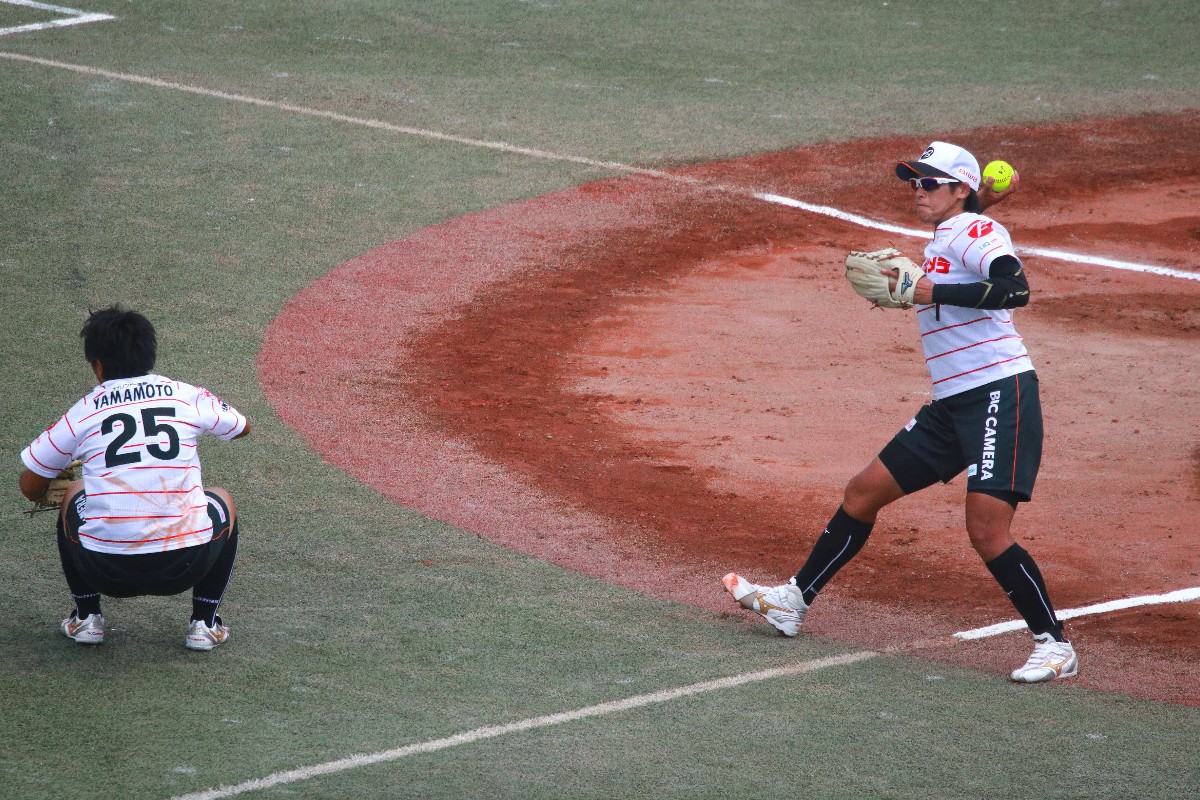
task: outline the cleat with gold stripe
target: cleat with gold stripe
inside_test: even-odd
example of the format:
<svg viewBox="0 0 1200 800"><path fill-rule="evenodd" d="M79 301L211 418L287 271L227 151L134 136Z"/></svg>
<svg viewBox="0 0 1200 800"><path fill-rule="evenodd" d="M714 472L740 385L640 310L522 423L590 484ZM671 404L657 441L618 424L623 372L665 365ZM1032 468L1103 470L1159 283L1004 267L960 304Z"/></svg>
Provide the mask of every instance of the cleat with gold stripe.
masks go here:
<svg viewBox="0 0 1200 800"><path fill-rule="evenodd" d="M101 614L92 614L82 619L78 617L76 612L72 611L70 615L60 623L60 630L69 638L80 644L87 645L99 645L104 642L105 632L105 620Z"/></svg>
<svg viewBox="0 0 1200 800"><path fill-rule="evenodd" d="M733 599L743 607L759 614L784 636L793 637L797 635L809 608L794 581L778 586L761 586L750 582L735 573L729 573L721 580Z"/></svg>
<svg viewBox="0 0 1200 800"><path fill-rule="evenodd" d="M1013 681L1024 683L1037 683L1074 677L1078 674L1079 666L1078 657L1071 643L1056 641L1050 633L1043 633L1035 636L1035 648L1028 660L1023 666L1012 672L1011 677Z"/></svg>

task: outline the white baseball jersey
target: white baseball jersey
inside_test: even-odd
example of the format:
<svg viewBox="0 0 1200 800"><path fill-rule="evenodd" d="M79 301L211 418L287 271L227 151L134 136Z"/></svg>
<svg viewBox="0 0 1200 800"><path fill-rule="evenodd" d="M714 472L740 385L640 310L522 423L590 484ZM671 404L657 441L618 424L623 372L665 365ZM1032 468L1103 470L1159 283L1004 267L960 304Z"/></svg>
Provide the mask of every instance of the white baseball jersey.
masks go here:
<svg viewBox="0 0 1200 800"><path fill-rule="evenodd" d="M207 390L151 373L139 377L109 380L95 387L21 453L22 461L30 471L50 479L74 459L81 459L86 499L79 542L87 549L106 553L131 554L168 551L206 543L212 536L196 443L206 433L228 441L246 429L246 418Z"/></svg>
<svg viewBox="0 0 1200 800"><path fill-rule="evenodd" d="M1012 310L989 310L930 304L916 307L926 362L932 381L934 399L944 398L1001 378L1032 370L1033 364L1012 319ZM1009 234L1000 224L982 214L962 213L940 224L931 243L926 247L923 268L928 278L936 284L974 283L987 279L992 261L1003 254L1016 257Z"/></svg>

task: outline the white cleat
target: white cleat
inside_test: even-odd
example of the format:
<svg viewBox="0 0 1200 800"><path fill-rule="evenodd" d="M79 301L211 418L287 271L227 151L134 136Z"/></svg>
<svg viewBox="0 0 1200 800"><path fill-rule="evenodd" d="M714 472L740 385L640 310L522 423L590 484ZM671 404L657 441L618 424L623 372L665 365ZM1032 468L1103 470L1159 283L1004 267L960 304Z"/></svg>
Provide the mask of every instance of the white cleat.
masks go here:
<svg viewBox="0 0 1200 800"><path fill-rule="evenodd" d="M1026 663L1020 668L1011 673L1012 680L1023 683L1035 683L1075 677L1079 668L1078 658L1071 643L1056 641L1050 633L1035 635L1035 648Z"/></svg>
<svg viewBox="0 0 1200 800"><path fill-rule="evenodd" d="M210 627L202 620L193 620L190 624L185 641L185 645L188 649L200 651L211 651L226 641L229 636L229 628L223 624L220 615L214 617L214 625Z"/></svg>
<svg viewBox="0 0 1200 800"><path fill-rule="evenodd" d="M784 636L793 637L797 635L809 608L794 581L778 586L761 586L750 582L735 573L729 573L721 580L727 591L743 607L758 613Z"/></svg>
<svg viewBox="0 0 1200 800"><path fill-rule="evenodd" d="M74 611L69 616L61 622L60 627L64 635L78 643L86 645L99 645L104 642L105 632L105 620L101 614L92 614L80 620Z"/></svg>

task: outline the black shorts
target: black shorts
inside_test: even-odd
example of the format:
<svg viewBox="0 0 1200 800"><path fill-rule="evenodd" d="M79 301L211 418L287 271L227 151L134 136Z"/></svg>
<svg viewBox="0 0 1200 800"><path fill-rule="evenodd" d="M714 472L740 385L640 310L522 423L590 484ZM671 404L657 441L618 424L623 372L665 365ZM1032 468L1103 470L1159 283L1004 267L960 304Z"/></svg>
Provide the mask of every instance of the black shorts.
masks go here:
<svg viewBox="0 0 1200 800"><path fill-rule="evenodd" d="M914 419L892 439L879 456L905 493L910 494L939 481L948 482L965 470L967 474L967 491L991 494L1013 501L1027 501L1031 498L1042 455L1043 427L1037 375L1032 371L1027 371L931 403L921 408Z"/></svg>
<svg viewBox="0 0 1200 800"><path fill-rule="evenodd" d="M170 551L128 555L99 552L86 549L80 542L78 532L83 522L78 508L85 493L79 492L68 502L65 530L68 550L81 574L102 594L119 598L155 595L167 596L179 594L191 588L207 574L230 539L232 524L229 509L221 498L210 492L205 492L208 503L207 511L213 526L213 537L208 543Z"/></svg>

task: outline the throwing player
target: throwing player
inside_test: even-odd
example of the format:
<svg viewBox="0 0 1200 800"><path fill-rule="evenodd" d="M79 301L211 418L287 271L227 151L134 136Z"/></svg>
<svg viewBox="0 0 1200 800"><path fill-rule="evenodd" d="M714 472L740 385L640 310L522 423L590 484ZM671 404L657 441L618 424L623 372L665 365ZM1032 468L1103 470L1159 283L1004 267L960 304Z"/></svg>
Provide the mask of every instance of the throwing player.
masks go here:
<svg viewBox="0 0 1200 800"><path fill-rule="evenodd" d="M1030 501L1042 451L1043 427L1036 372L1021 338L1012 323L1012 309L1027 305L1030 286L1005 228L981 213L979 164L966 149L944 142L933 142L919 159L898 164L895 174L912 185L917 217L935 229L913 297L934 397L845 488L843 500L796 576L783 586L759 586L731 572L722 580L728 592L743 606L760 614L784 635L795 636L818 593L864 546L881 509L898 499L966 472L965 518L969 540L1034 635L1035 647L1027 662L1011 674L1014 681L1032 683L1076 676L1079 660L1054 611L1042 575L1030 554L1011 536L1011 525L1019 503ZM1000 198L988 185L984 190L990 201Z"/></svg>
<svg viewBox="0 0 1200 800"><path fill-rule="evenodd" d="M217 613L232 574L238 545L238 517L232 498L224 489L203 486L196 441L206 433L228 441L249 434L249 420L207 390L151 373L156 357L156 333L151 323L142 315L116 306L91 313L82 330L83 350L99 383L22 452L21 493L34 502L43 497L52 478L75 458L82 462L82 480L70 484L63 498L56 528L61 565L75 606L61 624L62 633L80 644L99 645L105 640L105 623L100 604L101 595L124 597L179 594L192 589L192 613L184 644L192 650L211 650L226 641L230 632Z"/></svg>

